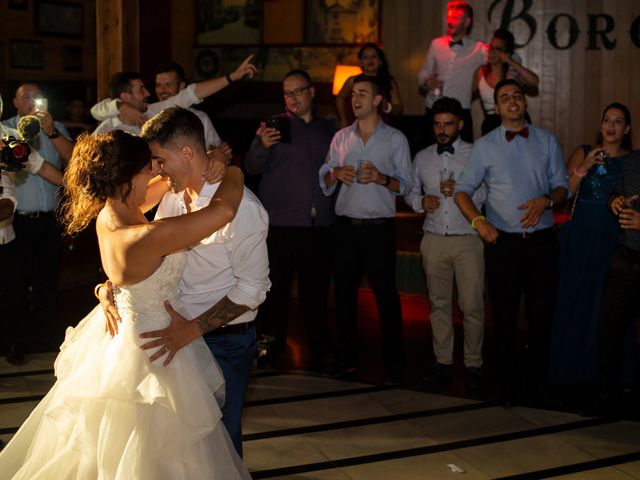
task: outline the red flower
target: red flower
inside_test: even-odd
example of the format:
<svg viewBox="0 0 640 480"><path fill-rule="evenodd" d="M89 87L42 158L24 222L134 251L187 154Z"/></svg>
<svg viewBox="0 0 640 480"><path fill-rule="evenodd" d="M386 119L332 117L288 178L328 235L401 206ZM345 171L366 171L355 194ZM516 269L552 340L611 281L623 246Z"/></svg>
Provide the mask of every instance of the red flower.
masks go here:
<svg viewBox="0 0 640 480"><path fill-rule="evenodd" d="M20 143L18 143L12 148L12 152L13 156L17 159L20 159L26 156L27 156L27 150L24 144Z"/></svg>

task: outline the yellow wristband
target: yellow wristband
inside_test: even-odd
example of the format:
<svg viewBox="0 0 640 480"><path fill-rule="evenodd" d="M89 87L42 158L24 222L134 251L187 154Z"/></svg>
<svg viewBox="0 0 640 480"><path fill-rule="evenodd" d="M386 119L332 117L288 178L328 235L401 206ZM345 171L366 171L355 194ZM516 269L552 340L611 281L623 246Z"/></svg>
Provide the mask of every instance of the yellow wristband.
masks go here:
<svg viewBox="0 0 640 480"><path fill-rule="evenodd" d="M99 300L101 300L99 296L99 290L101 287L105 287L108 285L105 283L100 283L94 287L94 296Z"/></svg>
<svg viewBox="0 0 640 480"><path fill-rule="evenodd" d="M482 215L478 215L480 216L476 216L471 222L471 227L474 229L476 229L476 222L479 220L486 220L486 217Z"/></svg>

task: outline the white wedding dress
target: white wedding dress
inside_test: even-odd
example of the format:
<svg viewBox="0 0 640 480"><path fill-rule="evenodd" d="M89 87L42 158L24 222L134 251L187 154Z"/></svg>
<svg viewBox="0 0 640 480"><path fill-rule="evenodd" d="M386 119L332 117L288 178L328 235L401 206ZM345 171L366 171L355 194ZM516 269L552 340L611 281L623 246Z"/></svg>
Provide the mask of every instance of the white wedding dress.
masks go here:
<svg viewBox="0 0 640 480"><path fill-rule="evenodd" d="M178 306L178 284L186 259L186 251L167 256L153 274L138 284L116 289L116 302L123 321L115 338L106 333L104 315L99 305L74 328L69 328L55 363L56 383L0 454L0 479L49 480L205 480L251 479L249 474L236 453L221 420L221 411L214 395L219 398L224 389L222 374L203 340L199 339L178 351L168 367L161 366L165 356L151 364L147 358L152 354L140 349L139 333L166 327L170 321L162 302L166 299Z"/></svg>

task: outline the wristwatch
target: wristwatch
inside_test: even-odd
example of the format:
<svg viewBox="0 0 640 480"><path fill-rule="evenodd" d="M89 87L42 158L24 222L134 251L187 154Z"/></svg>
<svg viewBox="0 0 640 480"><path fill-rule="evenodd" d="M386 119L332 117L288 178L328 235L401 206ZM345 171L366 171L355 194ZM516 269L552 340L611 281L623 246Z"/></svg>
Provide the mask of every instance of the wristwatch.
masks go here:
<svg viewBox="0 0 640 480"><path fill-rule="evenodd" d="M547 194L544 195L544 196L547 200L547 204L545 208L546 209L550 209L552 208L554 204L553 200L551 196Z"/></svg>
<svg viewBox="0 0 640 480"><path fill-rule="evenodd" d="M54 128L51 134L49 135L48 136L49 139L54 139L59 137L60 135L60 133L58 129L54 127Z"/></svg>
<svg viewBox="0 0 640 480"><path fill-rule="evenodd" d="M391 181L391 179L392 177L388 175L385 175L386 178L384 183L381 185L384 187L388 187Z"/></svg>

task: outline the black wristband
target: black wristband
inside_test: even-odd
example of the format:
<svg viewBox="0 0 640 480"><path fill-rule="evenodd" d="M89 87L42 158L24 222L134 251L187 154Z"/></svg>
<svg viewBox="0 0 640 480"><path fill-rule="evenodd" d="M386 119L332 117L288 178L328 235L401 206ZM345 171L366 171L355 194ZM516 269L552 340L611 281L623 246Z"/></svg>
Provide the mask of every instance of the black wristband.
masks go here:
<svg viewBox="0 0 640 480"><path fill-rule="evenodd" d="M58 129L54 127L54 128L51 134L49 135L48 136L49 139L54 139L59 137L60 135L60 133Z"/></svg>
<svg viewBox="0 0 640 480"><path fill-rule="evenodd" d="M225 74L225 77L230 85L231 83L232 85L233 81L231 77L230 74L226 73L228 74Z"/></svg>
<svg viewBox="0 0 640 480"><path fill-rule="evenodd" d="M381 185L384 187L388 187L390 184L392 177L388 175L385 175L386 178L384 183Z"/></svg>

